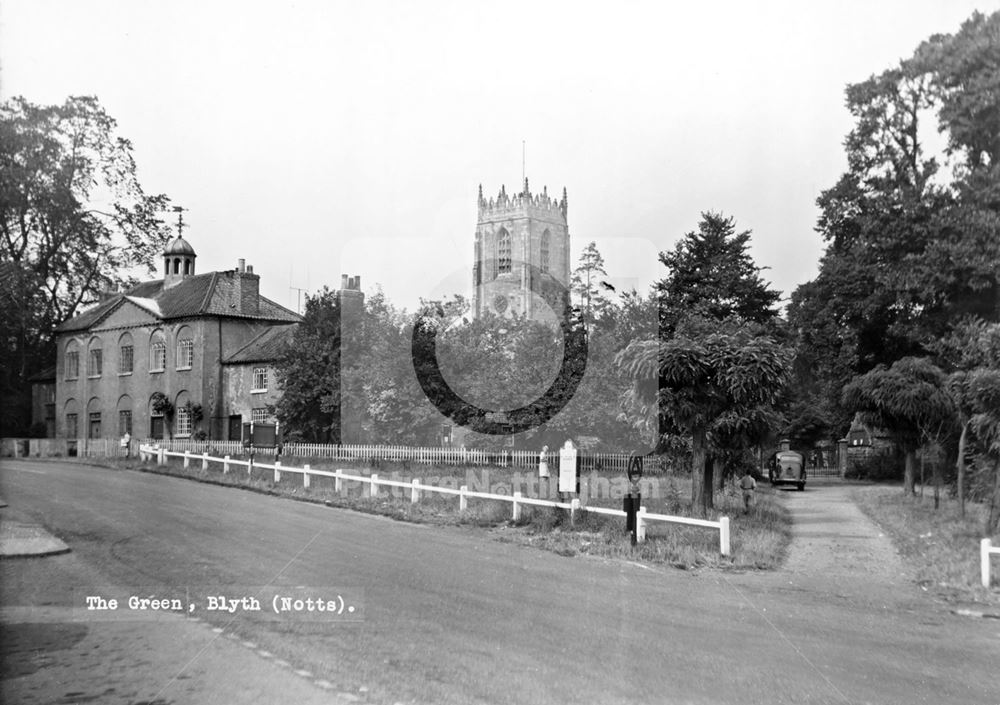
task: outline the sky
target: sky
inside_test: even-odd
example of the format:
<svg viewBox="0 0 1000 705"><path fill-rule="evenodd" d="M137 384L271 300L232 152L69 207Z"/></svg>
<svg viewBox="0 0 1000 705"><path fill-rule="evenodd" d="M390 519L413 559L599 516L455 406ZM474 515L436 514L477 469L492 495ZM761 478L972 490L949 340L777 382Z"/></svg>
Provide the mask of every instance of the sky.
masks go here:
<svg viewBox="0 0 1000 705"><path fill-rule="evenodd" d="M20 95L38 104L62 103L68 95L96 95L134 147L140 180L148 193L164 193L187 211L185 236L198 252L198 271L233 269L242 257L261 275L262 294L295 310L302 292L339 286L341 274L360 275L367 294L380 284L392 303L412 310L420 299L470 293L478 185L489 195L517 192L526 173L532 192L568 193L573 263L589 241L597 242L612 283L644 291L666 272L655 256L696 228L702 211L719 211L753 232L751 252L769 282L785 296L816 275L824 244L816 230L816 198L845 171L843 141L853 124L844 105L844 87L897 64L933 33L952 33L976 9L988 14L1000 8L1000 0L889 0L682 2L562 2L382 1L249 2L0 0L0 100Z"/></svg>

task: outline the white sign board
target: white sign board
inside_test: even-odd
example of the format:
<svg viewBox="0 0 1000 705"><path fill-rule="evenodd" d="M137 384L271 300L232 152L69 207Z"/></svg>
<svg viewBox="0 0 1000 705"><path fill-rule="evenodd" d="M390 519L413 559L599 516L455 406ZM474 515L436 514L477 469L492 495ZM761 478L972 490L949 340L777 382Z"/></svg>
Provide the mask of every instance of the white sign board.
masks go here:
<svg viewBox="0 0 1000 705"><path fill-rule="evenodd" d="M567 440L559 452L559 492L564 492L571 493L576 492L577 483L576 472L577 455L578 453L571 440Z"/></svg>

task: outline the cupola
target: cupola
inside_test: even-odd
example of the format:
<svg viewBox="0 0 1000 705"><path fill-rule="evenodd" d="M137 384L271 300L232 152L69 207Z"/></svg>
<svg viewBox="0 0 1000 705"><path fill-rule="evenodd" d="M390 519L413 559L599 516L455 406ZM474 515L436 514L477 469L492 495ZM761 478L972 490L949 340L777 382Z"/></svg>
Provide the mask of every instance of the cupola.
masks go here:
<svg viewBox="0 0 1000 705"><path fill-rule="evenodd" d="M168 288L182 281L185 277L195 275L195 262L196 254L192 246L182 237L178 236L167 244L163 253L164 261L164 288Z"/></svg>

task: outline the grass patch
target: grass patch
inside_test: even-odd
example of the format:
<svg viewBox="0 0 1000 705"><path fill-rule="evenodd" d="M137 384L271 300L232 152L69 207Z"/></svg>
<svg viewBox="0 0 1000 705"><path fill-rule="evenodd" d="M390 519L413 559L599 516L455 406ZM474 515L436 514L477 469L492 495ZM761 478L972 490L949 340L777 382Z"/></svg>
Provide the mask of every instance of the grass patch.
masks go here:
<svg viewBox="0 0 1000 705"><path fill-rule="evenodd" d="M987 508L977 503L966 503L966 518L959 517L958 501L943 498L939 509L934 510L933 499L906 496L899 486L872 486L855 488L852 497L859 507L890 536L897 548L913 568L918 585L948 601L970 601L1000 605L1000 592L982 587L980 581L980 563L979 548ZM1000 542L1000 535L995 534L991 537L994 543Z"/></svg>
<svg viewBox="0 0 1000 705"><path fill-rule="evenodd" d="M580 511L572 522L568 509L522 505L522 519L514 523L510 502L469 498L467 511L460 511L458 496L423 492L418 503L410 503L410 488L381 487L377 497L370 497L369 484L344 480L341 493L336 491L334 478L312 476L309 489L304 487L301 474L282 469L280 481L274 483L273 470L256 468L251 476L243 466L233 465L225 475L217 462L202 471L200 458L192 455L190 467L184 469L182 460L171 458L166 466L140 462L137 458L104 460L105 466L143 470L392 517L397 520L446 525L465 525L494 529L497 539L537 547L565 556L584 554L692 569L703 567L762 570L778 568L784 560L791 535L789 512L771 487L759 487L753 508L744 514L741 494L732 484L714 495L716 508L708 518L715 521L720 516L730 516L732 556L720 556L718 530L657 522L647 523L647 541L633 547L623 518ZM528 496L549 496L530 473L493 468L442 466L420 466L404 471L383 467L375 470L382 480L408 481L415 477L441 487L468 486L470 490L511 496L517 490ZM642 501L648 512L680 516L698 516L690 510L690 477L665 474L647 478ZM590 506L621 508L623 500L613 492L620 475L588 476L593 490L585 502ZM331 470L337 468L356 475L370 475L374 470L365 463L318 461L309 464L312 469Z"/></svg>

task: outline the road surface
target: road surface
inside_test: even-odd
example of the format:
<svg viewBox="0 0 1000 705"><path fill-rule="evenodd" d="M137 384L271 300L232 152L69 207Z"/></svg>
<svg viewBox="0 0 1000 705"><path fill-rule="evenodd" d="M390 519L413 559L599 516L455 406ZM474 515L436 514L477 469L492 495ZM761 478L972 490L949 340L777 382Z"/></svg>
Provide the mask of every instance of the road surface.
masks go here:
<svg viewBox="0 0 1000 705"><path fill-rule="evenodd" d="M769 573L686 572L581 556L570 558L494 540L487 531L457 527L427 527L168 477L67 463L6 460L0 463L0 493L20 520L39 522L73 548L71 555L3 563L4 629L43 644L51 658L26 675L12 674L5 660L4 702L76 702L65 694L79 692L93 701L132 703L157 695L161 703L266 701L265 684L279 682L284 702L304 701L286 682L333 701L444 703L1000 703L1000 623L955 617L916 591L883 536L845 500L842 488L816 485L784 496L796 518L796 536L786 570ZM25 637L24 608L36 604L55 611L79 605L80 594L101 585L124 591L209 585L233 596L275 585L351 591L363 605L360 622L263 621L250 614L200 614L206 621L172 620L128 624L94 621L63 623L49 615ZM112 626L137 645L110 662L82 649L87 640L107 644ZM221 682L247 682L246 697L226 699L210 689L213 671ZM46 672L59 673L61 692L46 686ZM202 635L187 644L168 630ZM59 629L72 631L64 641L49 636ZM147 664L123 667L130 654ZM74 674L87 687L70 685ZM191 684L181 695L177 683Z"/></svg>

